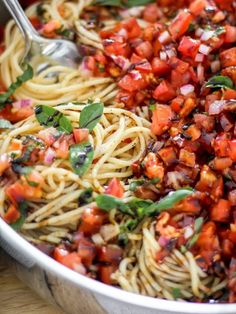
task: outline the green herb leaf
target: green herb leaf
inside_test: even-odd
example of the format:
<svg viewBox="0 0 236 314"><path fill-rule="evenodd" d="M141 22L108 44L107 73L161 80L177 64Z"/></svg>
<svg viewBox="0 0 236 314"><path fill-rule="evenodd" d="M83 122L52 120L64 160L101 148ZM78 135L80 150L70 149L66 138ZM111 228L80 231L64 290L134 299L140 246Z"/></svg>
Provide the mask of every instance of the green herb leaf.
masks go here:
<svg viewBox="0 0 236 314"><path fill-rule="evenodd" d="M205 85L206 87L213 88L226 88L232 89L234 85L232 80L228 77L227 76L223 76L219 75L220 76L214 76L208 80L208 81Z"/></svg>
<svg viewBox="0 0 236 314"><path fill-rule="evenodd" d="M10 96L12 96L19 87L24 83L29 80L33 78L33 69L28 63L27 66L22 75L18 76L15 82L13 82L5 93L0 95L0 107L2 108L8 100Z"/></svg>
<svg viewBox="0 0 236 314"><path fill-rule="evenodd" d="M133 199L127 203L133 213L134 211L139 218L139 219L143 219L146 214L146 209L150 207L151 204L153 204L153 202L149 200L145 200L137 198L135 198Z"/></svg>
<svg viewBox="0 0 236 314"><path fill-rule="evenodd" d="M73 169L75 173L82 177L86 171L87 171L91 164L93 160L94 152L92 145L88 141L84 143L78 144L70 146L69 155L69 159Z"/></svg>
<svg viewBox="0 0 236 314"><path fill-rule="evenodd" d="M218 26L214 32L216 36L218 36L226 32L225 27L220 26L219 28Z"/></svg>
<svg viewBox="0 0 236 314"><path fill-rule="evenodd" d="M103 103L93 103L84 107L84 108L81 112L80 116L79 123L80 128L86 128L90 130L91 132L100 120L102 116L104 108L104 107Z"/></svg>
<svg viewBox="0 0 236 314"><path fill-rule="evenodd" d="M172 290L172 294L174 298L175 299L179 299L181 296L181 292L179 288L173 288Z"/></svg>
<svg viewBox="0 0 236 314"><path fill-rule="evenodd" d="M87 189L81 193L78 199L78 202L79 206L85 205L91 203L93 200L93 190L94 189L90 188L88 189Z"/></svg>
<svg viewBox="0 0 236 314"><path fill-rule="evenodd" d="M32 187L36 187L39 186L39 183L32 181L27 180L28 185Z"/></svg>
<svg viewBox="0 0 236 314"><path fill-rule="evenodd" d="M44 105L37 105L35 109L35 114L37 119L40 124L40 125L48 127L53 127L60 131L67 133L65 134L70 134L73 130L72 124L71 123L69 119L61 112L51 107Z"/></svg>
<svg viewBox="0 0 236 314"><path fill-rule="evenodd" d="M198 233L201 229L204 221L203 217L198 217L195 221L194 225L194 229L195 233Z"/></svg>
<svg viewBox="0 0 236 314"><path fill-rule="evenodd" d="M129 0L126 2L126 6L129 8L137 6L143 6L148 4L154 2L153 0Z"/></svg>
<svg viewBox="0 0 236 314"><path fill-rule="evenodd" d="M117 209L118 210L124 214L131 215L129 216L134 216L134 214L130 207L121 200L118 198L114 197L110 195L103 194L96 197L96 203L99 208L107 212L108 212L113 209Z"/></svg>
<svg viewBox="0 0 236 314"><path fill-rule="evenodd" d="M148 215L154 215L161 212L162 211L172 208L174 205L186 197L192 194L194 190L190 189L180 189L178 190L170 193L166 196L157 202L156 202L149 206L146 210Z"/></svg>
<svg viewBox="0 0 236 314"><path fill-rule="evenodd" d="M31 173L33 169L32 167L28 166L24 166L20 164L13 161L12 164L12 170L16 173L20 174L21 175L27 175Z"/></svg>
<svg viewBox="0 0 236 314"><path fill-rule="evenodd" d="M135 191L138 187L143 185L145 182L145 180L135 180L137 181L132 181L129 186L129 190L131 191Z"/></svg>
<svg viewBox="0 0 236 314"><path fill-rule="evenodd" d="M96 0L94 3L94 4L104 6L108 6L123 7L127 7L129 8L137 6L143 6L150 3L154 2L154 0Z"/></svg>
<svg viewBox="0 0 236 314"><path fill-rule="evenodd" d="M25 220L27 216L28 205L27 202L23 201L19 203L19 210L21 215L19 219L14 223L13 223L9 225L15 230L20 230L25 221Z"/></svg>
<svg viewBox="0 0 236 314"><path fill-rule="evenodd" d="M198 234L194 234L191 239L189 239L186 245L186 246L188 249L192 247L197 241L199 236L199 232Z"/></svg>
<svg viewBox="0 0 236 314"><path fill-rule="evenodd" d="M0 119L0 129L12 129L13 127L13 126L9 121L4 119Z"/></svg>

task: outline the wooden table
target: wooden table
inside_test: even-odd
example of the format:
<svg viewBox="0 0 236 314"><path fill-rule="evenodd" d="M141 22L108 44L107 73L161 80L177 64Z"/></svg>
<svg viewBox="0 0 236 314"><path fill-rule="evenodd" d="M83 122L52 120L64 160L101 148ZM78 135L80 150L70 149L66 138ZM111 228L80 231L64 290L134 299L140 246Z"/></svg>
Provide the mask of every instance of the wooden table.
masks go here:
<svg viewBox="0 0 236 314"><path fill-rule="evenodd" d="M54 308L41 299L23 283L13 274L8 270L7 266L0 262L0 313L3 314L64 314L61 312Z"/></svg>

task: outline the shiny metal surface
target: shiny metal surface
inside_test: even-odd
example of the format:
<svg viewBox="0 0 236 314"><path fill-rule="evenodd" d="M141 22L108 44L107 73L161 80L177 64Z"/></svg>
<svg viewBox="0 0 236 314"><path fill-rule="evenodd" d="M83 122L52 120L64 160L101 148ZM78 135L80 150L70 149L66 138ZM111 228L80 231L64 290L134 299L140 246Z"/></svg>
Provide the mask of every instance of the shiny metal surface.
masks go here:
<svg viewBox="0 0 236 314"><path fill-rule="evenodd" d="M200 304L179 302L156 299L129 293L113 287L107 286L101 283L85 277L70 270L64 267L39 251L23 239L8 226L4 221L0 219L0 245L8 254L1 253L1 258L5 258L20 278L35 290L41 296L61 308L69 314L101 314L105 313L114 314L236 314L236 304ZM0 0L0 23L6 15L4 8Z"/></svg>
<svg viewBox="0 0 236 314"><path fill-rule="evenodd" d="M6 7L11 14L22 33L24 37L26 42L26 46L25 55L21 63L29 63L34 66L35 69L38 73L47 67L51 64L61 64L61 65L73 68L78 68L78 65L81 60L81 57L79 53L78 48L75 44L71 42L66 40L56 39L46 39L40 36L39 35L32 26L30 22L19 4L18 0L0 0L3 1Z"/></svg>

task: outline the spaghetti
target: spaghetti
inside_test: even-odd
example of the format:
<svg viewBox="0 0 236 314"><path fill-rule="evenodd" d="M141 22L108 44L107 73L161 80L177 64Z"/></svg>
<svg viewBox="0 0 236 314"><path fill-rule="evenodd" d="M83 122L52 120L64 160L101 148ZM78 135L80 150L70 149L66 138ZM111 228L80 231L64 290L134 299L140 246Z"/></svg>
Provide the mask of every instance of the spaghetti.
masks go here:
<svg viewBox="0 0 236 314"><path fill-rule="evenodd" d="M48 38L65 38L76 41L84 58L76 71L56 64L33 75L31 67L22 70L21 61L25 47L19 31L11 20L7 25L0 56L0 76L3 87L0 96L0 216L29 241L62 264L79 273L134 293L172 300L199 302L235 302L236 298L236 195L235 84L236 50L235 2L215 0L176 1L122 0L117 1L89 0L71 1L53 0L34 4L25 11L39 34Z"/></svg>

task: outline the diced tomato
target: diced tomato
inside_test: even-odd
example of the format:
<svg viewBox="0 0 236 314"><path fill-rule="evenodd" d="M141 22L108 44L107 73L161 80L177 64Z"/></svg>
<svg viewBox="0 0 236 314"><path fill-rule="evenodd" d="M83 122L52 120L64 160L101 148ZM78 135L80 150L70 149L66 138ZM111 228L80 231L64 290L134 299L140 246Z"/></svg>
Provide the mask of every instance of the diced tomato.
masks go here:
<svg viewBox="0 0 236 314"><path fill-rule="evenodd" d="M226 25L225 28L226 31L224 40L226 44L227 43L232 43L236 42L236 27L234 26Z"/></svg>
<svg viewBox="0 0 236 314"><path fill-rule="evenodd" d="M96 208L86 208L83 213L81 219L81 223L79 226L79 232L83 232L85 235L89 235L94 234L98 232L103 223L106 218L106 214L103 212Z"/></svg>
<svg viewBox="0 0 236 314"><path fill-rule="evenodd" d="M135 106L134 99L134 93L129 92L122 90L120 91L119 91L116 97L116 100L117 102L121 102L125 104L127 108L133 108Z"/></svg>
<svg viewBox="0 0 236 314"><path fill-rule="evenodd" d="M158 154L165 164L165 165L170 166L174 164L175 162L176 164L177 158L176 153L173 147L169 146L171 147L166 147L161 149L161 150L158 151Z"/></svg>
<svg viewBox="0 0 236 314"><path fill-rule="evenodd" d="M211 218L213 221L220 222L228 222L230 217L230 212L231 206L229 201L224 199L220 199L217 204L213 206L210 211L211 213Z"/></svg>
<svg viewBox="0 0 236 314"><path fill-rule="evenodd" d="M182 118L188 116L193 110L197 105L196 100L190 97L186 99L182 108L179 114L180 114L180 118L181 116Z"/></svg>
<svg viewBox="0 0 236 314"><path fill-rule="evenodd" d="M215 0L215 2L219 7L222 10L226 10L231 11L232 9L233 0Z"/></svg>
<svg viewBox="0 0 236 314"><path fill-rule="evenodd" d="M44 179L43 177L40 173L35 170L31 171L27 176L27 182L36 184L38 188L39 187L43 187L42 186L44 183Z"/></svg>
<svg viewBox="0 0 236 314"><path fill-rule="evenodd" d="M172 57L171 59L170 57L169 63L172 68L173 69L177 71L182 74L187 73L185 72L189 69L189 65L188 63L183 61L176 57Z"/></svg>
<svg viewBox="0 0 236 314"><path fill-rule="evenodd" d="M75 271L84 275L86 274L86 270L83 265L81 261L81 259L78 253L75 252L69 253L65 255L60 256L59 260L58 261L57 257L60 253L55 252L58 249L56 248L54 252L54 257L55 259L63 265Z"/></svg>
<svg viewBox="0 0 236 314"><path fill-rule="evenodd" d="M174 89L168 81L164 80L156 87L156 88L153 93L153 97L157 100L162 102L166 102L172 99L176 96L176 93Z"/></svg>
<svg viewBox="0 0 236 314"><path fill-rule="evenodd" d="M15 206L11 204L8 209L3 218L4 218L5 221L9 224L13 223L19 219L21 215L19 211L16 206Z"/></svg>
<svg viewBox="0 0 236 314"><path fill-rule="evenodd" d="M6 105L1 111L0 109L0 118L2 118L8 120L13 123L15 123L25 119L32 115L34 112L32 108L28 106L29 107L21 108L20 110L12 108L12 105L8 104L10 105Z"/></svg>
<svg viewBox="0 0 236 314"><path fill-rule="evenodd" d="M157 21L157 20L160 16L160 11L156 3L152 3L154 4L148 4L145 8L143 12L143 19L147 21L148 22L153 23Z"/></svg>
<svg viewBox="0 0 236 314"><path fill-rule="evenodd" d="M135 48L136 53L141 57L144 58L150 59L152 57L153 53L153 51L151 43L148 41L144 41Z"/></svg>
<svg viewBox="0 0 236 314"><path fill-rule="evenodd" d="M43 33L46 34L50 34L61 27L61 22L58 20L50 20L48 23L43 25Z"/></svg>
<svg viewBox="0 0 236 314"><path fill-rule="evenodd" d="M200 41L198 40L192 39L192 38L188 36L183 36L178 47L178 51L180 51L183 55L192 57L194 58L198 52L199 47L200 45Z"/></svg>
<svg viewBox="0 0 236 314"><path fill-rule="evenodd" d="M113 178L109 183L109 184L105 191L105 194L107 194L120 198L122 198L124 193L124 189L122 185L121 184L120 180L116 178Z"/></svg>
<svg viewBox="0 0 236 314"><path fill-rule="evenodd" d="M138 23L136 19L135 18L131 18L121 23L122 25L126 30L128 34L128 38L131 39L135 38L139 38L141 34L141 28Z"/></svg>
<svg viewBox="0 0 236 314"><path fill-rule="evenodd" d="M80 143L88 140L89 132L89 130L85 128L81 129L78 129L74 128L73 130L74 140L75 138L75 143L78 144Z"/></svg>
<svg viewBox="0 0 236 314"><path fill-rule="evenodd" d="M81 259L83 264L87 267L90 267L96 255L96 248L94 244L90 241L84 238L83 237L80 241L79 239L78 248L78 254Z"/></svg>
<svg viewBox="0 0 236 314"><path fill-rule="evenodd" d="M171 120L174 116L174 114L170 106L166 105L162 105L158 104L157 106L156 104L156 109L153 111L151 129L152 133L156 135L160 135L166 131L171 125Z"/></svg>
<svg viewBox="0 0 236 314"><path fill-rule="evenodd" d="M225 67L236 66L236 47L232 47L234 48L227 49L220 53L220 58L221 64L223 68Z"/></svg>
<svg viewBox="0 0 236 314"><path fill-rule="evenodd" d="M178 96L172 100L170 105L172 110L177 113L179 113L184 103L184 97L180 95L181 96Z"/></svg>
<svg viewBox="0 0 236 314"><path fill-rule="evenodd" d="M166 62L157 57L153 58L151 63L152 67L153 73L158 76L161 76L169 74L171 69L170 65Z"/></svg>
<svg viewBox="0 0 236 314"><path fill-rule="evenodd" d="M130 49L128 45L121 38L120 43L118 40L114 39L105 39L104 41L103 39L103 44L105 51L107 55L113 55L111 54L127 57L129 57L130 53Z"/></svg>
<svg viewBox="0 0 236 314"><path fill-rule="evenodd" d="M67 140L65 139L61 140L58 146L60 147L55 148L56 154L58 158L67 159L69 155L69 144ZM57 142L55 142L54 144L55 146Z"/></svg>
<svg viewBox="0 0 236 314"><path fill-rule="evenodd" d="M161 182L164 176L164 168L161 162L159 161L154 153L150 153L145 157L144 161L145 165L145 172L146 176L150 179L158 178Z"/></svg>
<svg viewBox="0 0 236 314"><path fill-rule="evenodd" d="M196 16L198 16L205 8L206 6L207 8L208 2L207 0L193 0L195 1L191 2L189 8L190 12Z"/></svg>
<svg viewBox="0 0 236 314"><path fill-rule="evenodd" d="M232 161L236 162L236 138L235 140L229 141L229 156L232 160Z"/></svg>
<svg viewBox="0 0 236 314"><path fill-rule="evenodd" d="M104 283L110 285L112 284L112 281L111 276L112 274L116 269L117 268L112 265L108 266L104 265L106 266L101 265L100 267L99 265L99 279Z"/></svg>
<svg viewBox="0 0 236 314"><path fill-rule="evenodd" d="M193 167L195 166L196 158L195 153L187 151L188 150L182 149L180 151L179 157L179 161L186 165L186 166Z"/></svg>
<svg viewBox="0 0 236 314"><path fill-rule="evenodd" d="M42 24L40 20L37 16L33 16L29 18L30 21L33 27L37 30L42 26Z"/></svg>
<svg viewBox="0 0 236 314"><path fill-rule="evenodd" d="M229 157L223 157L219 158L217 157L212 161L213 167L214 169L219 171L223 171L223 170L228 168L232 166L233 162L232 161Z"/></svg>
<svg viewBox="0 0 236 314"><path fill-rule="evenodd" d="M196 124L196 125L198 128L206 130L207 132L211 132L214 129L215 125L215 118L211 116L209 116L205 114L200 114L194 114L194 121Z"/></svg>
<svg viewBox="0 0 236 314"><path fill-rule="evenodd" d="M63 247L59 247L61 246L57 247L56 247L53 253L54 259L59 262L62 263L63 258L69 254L69 251L67 250Z"/></svg>
<svg viewBox="0 0 236 314"><path fill-rule="evenodd" d="M15 183L7 187L5 190L6 195L14 205L16 205L25 199L24 192L24 188L19 182L15 182Z"/></svg>
<svg viewBox="0 0 236 314"><path fill-rule="evenodd" d="M148 61L144 59L144 60L139 63L136 64L135 69L141 72L146 73L151 73L152 71L152 69L151 65Z"/></svg>
<svg viewBox="0 0 236 314"><path fill-rule="evenodd" d="M192 15L188 11L182 10L180 10L178 14L174 19L170 25L169 27L169 31L175 40L179 38L188 30L189 26L193 19Z"/></svg>
<svg viewBox="0 0 236 314"><path fill-rule="evenodd" d="M123 253L122 249L118 246L114 245L110 245L106 246L102 246L98 251L98 261L101 262L106 263L110 263L114 265L118 265L122 258Z"/></svg>
<svg viewBox="0 0 236 314"><path fill-rule="evenodd" d="M119 81L118 86L129 92L133 92L144 88L147 86L147 83L140 72L136 70L134 70L132 71L126 75Z"/></svg>
<svg viewBox="0 0 236 314"><path fill-rule="evenodd" d="M10 159L7 154L3 154L1 155L0 156L0 177L4 172L4 171L8 169L10 166Z"/></svg>

